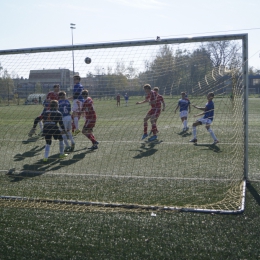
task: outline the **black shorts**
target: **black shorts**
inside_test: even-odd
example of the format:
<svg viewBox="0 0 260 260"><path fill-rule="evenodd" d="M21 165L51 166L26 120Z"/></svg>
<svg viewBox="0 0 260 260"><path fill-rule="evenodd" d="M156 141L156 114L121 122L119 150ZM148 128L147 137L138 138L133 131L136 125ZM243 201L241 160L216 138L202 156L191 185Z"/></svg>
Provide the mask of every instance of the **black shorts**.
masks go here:
<svg viewBox="0 0 260 260"><path fill-rule="evenodd" d="M44 125L43 132L43 134L46 140L51 140L52 138L52 136L55 140L60 139L58 140L63 140L61 133L61 132L58 127L57 125Z"/></svg>

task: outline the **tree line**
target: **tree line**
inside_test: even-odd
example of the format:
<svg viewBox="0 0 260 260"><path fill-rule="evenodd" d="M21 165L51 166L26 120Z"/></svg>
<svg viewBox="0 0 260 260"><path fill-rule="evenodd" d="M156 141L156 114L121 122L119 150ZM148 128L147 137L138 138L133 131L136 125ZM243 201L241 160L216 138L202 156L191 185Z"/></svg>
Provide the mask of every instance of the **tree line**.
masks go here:
<svg viewBox="0 0 260 260"><path fill-rule="evenodd" d="M96 67L95 75L89 72L86 76L88 82L92 82L92 89L101 93L114 94L119 91L134 91L138 92L142 91L142 87L146 82L151 84L167 91L163 94L178 94L183 90L191 92L193 87L205 79L205 75L210 74L214 68L228 68L227 73L233 73L238 71L242 64L242 53L241 46L235 41L215 41L202 44L194 50L182 49L175 49L170 45L162 45L154 58L149 60L144 60L144 70L140 71L134 65L134 61L131 61L127 64L121 61L117 62L114 68L110 67L106 68L106 74L102 67ZM0 96L13 94L15 88L12 76L0 65ZM35 83L35 91L42 88L40 83ZM256 71L250 66L249 73L256 73Z"/></svg>

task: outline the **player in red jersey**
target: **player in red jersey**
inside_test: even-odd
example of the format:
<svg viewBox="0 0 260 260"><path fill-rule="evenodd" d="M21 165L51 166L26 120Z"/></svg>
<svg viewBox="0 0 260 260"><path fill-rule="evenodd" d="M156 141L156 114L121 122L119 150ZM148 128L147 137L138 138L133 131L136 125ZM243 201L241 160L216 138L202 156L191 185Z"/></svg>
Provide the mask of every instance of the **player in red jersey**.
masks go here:
<svg viewBox="0 0 260 260"><path fill-rule="evenodd" d="M148 120L150 119L152 127L153 136L148 139L148 141L153 141L157 139L157 135L156 116L158 112L158 108L156 108L157 96L156 92L153 90L152 90L150 85L149 84L145 84L143 88L144 88L145 93L147 94L146 99L140 102L135 103L138 104L142 104L148 102L151 106L151 108L146 115L144 119L144 133L142 137L142 140L148 137L147 131L148 125Z"/></svg>
<svg viewBox="0 0 260 260"><path fill-rule="evenodd" d="M117 102L117 106L120 106L120 94L118 92L117 98L116 96Z"/></svg>
<svg viewBox="0 0 260 260"><path fill-rule="evenodd" d="M155 108L156 106L156 124L157 126L157 121L160 115L161 111L164 111L165 109L165 104L163 96L159 94L159 89L158 87L154 87L153 89L156 93L157 95L156 104ZM153 133L151 129L149 136L150 135ZM157 128L156 129L156 133L158 133L159 132Z"/></svg>
<svg viewBox="0 0 260 260"><path fill-rule="evenodd" d="M39 116L34 119L34 123L32 129L29 131L28 136L31 137L36 134L36 129L38 122L40 125L41 131L39 135L43 134L42 133L42 122L41 124L42 119L42 115L45 111L49 109L50 105L50 101L55 100L59 100L59 96L60 86L59 84L55 84L53 87L53 91L52 91L48 93L45 101L44 102L44 107L43 111L40 116Z"/></svg>
<svg viewBox="0 0 260 260"><path fill-rule="evenodd" d="M93 134L93 128L95 127L96 119L96 113L93 105L93 101L91 97L89 97L88 90L83 90L82 92L82 96L84 100L81 110L84 114L85 112L85 123L83 127L82 132L92 143L92 147L88 148L89 149L93 150L98 149L98 143Z"/></svg>

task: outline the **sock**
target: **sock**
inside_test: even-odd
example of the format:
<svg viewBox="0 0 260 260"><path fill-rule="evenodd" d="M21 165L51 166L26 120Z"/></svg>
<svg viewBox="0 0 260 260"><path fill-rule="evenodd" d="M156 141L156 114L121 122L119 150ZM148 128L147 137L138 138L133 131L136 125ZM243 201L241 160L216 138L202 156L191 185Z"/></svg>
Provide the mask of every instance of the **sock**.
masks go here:
<svg viewBox="0 0 260 260"><path fill-rule="evenodd" d="M148 123L146 121L144 124L144 134L147 134Z"/></svg>
<svg viewBox="0 0 260 260"><path fill-rule="evenodd" d="M209 127L208 131L215 142L216 139L217 141L217 139L212 129L210 128Z"/></svg>
<svg viewBox="0 0 260 260"><path fill-rule="evenodd" d="M72 115L72 131L74 134L75 126L74 121L74 117Z"/></svg>
<svg viewBox="0 0 260 260"><path fill-rule="evenodd" d="M87 138L91 141L93 145L96 143L96 140L93 134L87 134Z"/></svg>
<svg viewBox="0 0 260 260"><path fill-rule="evenodd" d="M43 125L42 121L39 121L39 126L41 131L43 131Z"/></svg>
<svg viewBox="0 0 260 260"><path fill-rule="evenodd" d="M157 129L156 124L152 124L152 129L153 135L156 135L157 131Z"/></svg>
<svg viewBox="0 0 260 260"><path fill-rule="evenodd" d="M62 136L66 147L70 146L69 145L68 141L67 136L68 135L64 134Z"/></svg>
<svg viewBox="0 0 260 260"><path fill-rule="evenodd" d="M50 146L51 145L47 144L45 146L44 158L48 158L50 150Z"/></svg>
<svg viewBox="0 0 260 260"><path fill-rule="evenodd" d="M63 140L61 141L59 141L59 148L60 154L64 154L64 144Z"/></svg>
<svg viewBox="0 0 260 260"><path fill-rule="evenodd" d="M184 120L183 122L184 128L187 128L187 120Z"/></svg>
<svg viewBox="0 0 260 260"><path fill-rule="evenodd" d="M79 117L74 117L74 119L75 129L78 130L79 129L78 118Z"/></svg>
<svg viewBox="0 0 260 260"><path fill-rule="evenodd" d="M75 144L75 142L73 138L72 134L69 130L67 133L70 140L72 144Z"/></svg>
<svg viewBox="0 0 260 260"><path fill-rule="evenodd" d="M193 135L195 139L197 138L197 134L196 127L193 127L192 129Z"/></svg>

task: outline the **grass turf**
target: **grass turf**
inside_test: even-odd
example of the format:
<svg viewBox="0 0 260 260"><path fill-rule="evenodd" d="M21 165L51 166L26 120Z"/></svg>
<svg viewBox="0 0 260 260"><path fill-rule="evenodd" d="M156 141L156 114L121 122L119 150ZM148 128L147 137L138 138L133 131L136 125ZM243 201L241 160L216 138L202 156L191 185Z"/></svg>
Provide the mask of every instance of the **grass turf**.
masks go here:
<svg viewBox="0 0 260 260"><path fill-rule="evenodd" d="M257 115L258 105L258 99L250 100L251 107L249 120L249 163L250 169L249 176L252 182L247 185L246 208L245 213L238 215L198 214L192 213L156 211L154 217L151 211L116 210L96 207L86 207L85 211L76 207L60 208L56 204L52 207L35 203L30 207L29 203L21 203L17 202L13 203L2 201L0 209L1 215L0 236L1 240L0 249L0 254L3 259L149 259L153 258L160 259L258 259L260 255L259 242L260 198L259 193L260 189L259 178L259 154L258 143L259 137L258 128L260 121ZM26 186L21 190L26 190L32 186L25 182L36 178L27 178L22 181L10 182L14 184L21 183ZM5 190L6 180L1 180L1 191L8 191L10 186ZM36 143L29 142L24 144L35 149ZM40 144L36 149L41 156L42 150ZM213 151L206 151L216 154L219 154ZM23 166L24 155L23 160L19 161ZM37 176L43 178L46 174ZM13 155L19 154L15 151Z"/></svg>
<svg viewBox="0 0 260 260"><path fill-rule="evenodd" d="M41 113L42 106L10 106L2 107L0 114L1 118L0 127L2 135L0 164L2 165L1 184L0 190L2 195L48 199L75 200L100 202L183 207L189 205L195 205L201 207L222 201L230 191L243 177L243 144L241 139L243 123L238 113L231 112L240 105L239 100L235 102L236 106L233 106L229 99L225 97L216 99L216 119L213 126L217 136L221 141L221 145L215 146L209 144L213 141L203 126L198 129L198 145L194 146L188 142L192 136L191 131L182 132L181 122L178 115L173 113L177 103L178 97L166 98L167 109L161 115L158 121L158 125L160 133L157 142L140 141L143 130L143 118L149 108L146 104L136 106L135 102L139 99L132 97L128 107L116 107L115 100L94 100L98 118L94 133L100 143L98 150L93 152L87 149L91 144L87 138L82 135L76 136L76 148L65 161L60 161L57 153L59 149L57 141L53 141L50 158L47 164L42 162L45 140L40 138L33 138L27 139L27 134L32 124L32 119ZM205 97L193 98L193 102L202 106L205 102ZM14 174L5 175L11 169L15 169ZM189 126L194 119L190 116ZM196 113L201 111L192 111L192 116ZM222 209L227 209L225 204Z"/></svg>

